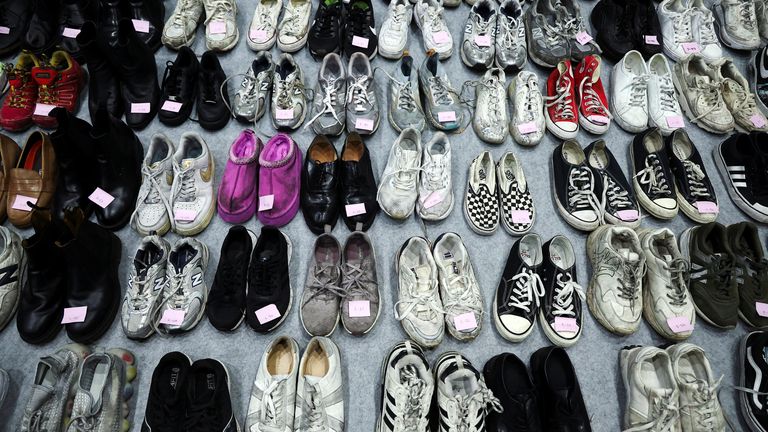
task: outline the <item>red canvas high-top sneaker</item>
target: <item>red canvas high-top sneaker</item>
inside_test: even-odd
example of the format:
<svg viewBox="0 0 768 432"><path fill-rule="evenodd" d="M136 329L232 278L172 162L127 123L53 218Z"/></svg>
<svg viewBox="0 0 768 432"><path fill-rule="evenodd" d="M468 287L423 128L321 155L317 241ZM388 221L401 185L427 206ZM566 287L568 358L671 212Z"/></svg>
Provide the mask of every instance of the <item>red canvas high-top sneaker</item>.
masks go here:
<svg viewBox="0 0 768 432"><path fill-rule="evenodd" d="M4 129L10 131L21 131L32 125L32 118L38 94L38 84L32 79L31 71L40 64L38 58L33 54L26 52L22 52L19 56L17 63L13 70L9 74L8 79L10 87L9 91L0 109L0 125Z"/></svg>
<svg viewBox="0 0 768 432"><path fill-rule="evenodd" d="M49 60L44 65L33 68L32 77L39 86L37 105L32 120L42 128L57 128L57 118L47 115L54 107L62 107L71 113L75 111L78 105L79 95L85 79L81 66L65 51L60 50L54 52Z"/></svg>

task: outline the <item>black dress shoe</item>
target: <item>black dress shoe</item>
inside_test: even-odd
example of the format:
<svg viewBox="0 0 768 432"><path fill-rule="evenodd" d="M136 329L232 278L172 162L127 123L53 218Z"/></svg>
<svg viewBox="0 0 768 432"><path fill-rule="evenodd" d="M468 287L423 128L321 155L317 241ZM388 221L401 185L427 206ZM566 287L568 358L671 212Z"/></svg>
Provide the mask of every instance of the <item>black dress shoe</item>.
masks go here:
<svg viewBox="0 0 768 432"><path fill-rule="evenodd" d="M301 206L306 224L313 233L322 234L328 226L331 230L335 227L339 213L339 164L338 155L334 146L324 135L318 135L307 150L302 173L301 200Z"/></svg>
<svg viewBox="0 0 768 432"><path fill-rule="evenodd" d="M119 22L123 15L121 4L124 0L99 0L100 2L96 24L104 44L110 47L114 47L118 44L119 34Z"/></svg>
<svg viewBox="0 0 768 432"><path fill-rule="evenodd" d="M220 331L234 331L242 322L245 314L246 294L248 268L255 235L241 225L236 225L230 229L222 244L220 257L213 284L210 291L206 308L206 313L211 324Z"/></svg>
<svg viewBox="0 0 768 432"><path fill-rule="evenodd" d="M38 0L29 0L34 6L34 10L31 16L25 37L24 48L29 51L38 54L48 51L51 48L61 39L61 34L58 33L59 27L58 19L60 6L58 1Z"/></svg>
<svg viewBox="0 0 768 432"><path fill-rule="evenodd" d="M212 51L206 51L203 55L200 62L200 72L198 82L199 90L198 94L197 107L198 120L201 126L208 130L220 130L227 124L231 115L228 106L231 106L228 92L225 86L222 96L221 86L226 79L226 75L221 67L216 53Z"/></svg>
<svg viewBox="0 0 768 432"><path fill-rule="evenodd" d="M170 126L177 126L185 122L189 117L194 106L198 91L198 81L200 64L195 54L189 47L183 46L179 51L175 61L167 63L162 85L162 95L160 99L161 106L158 115L159 120L164 124Z"/></svg>
<svg viewBox="0 0 768 432"><path fill-rule="evenodd" d="M340 173L341 177L340 186L341 204L340 209L345 223L351 231L368 231L380 209L376 199L377 187L374 177L368 150L359 134L350 132L342 149Z"/></svg>
<svg viewBox="0 0 768 432"><path fill-rule="evenodd" d="M0 0L0 26L8 28L8 33L0 37L0 57L12 56L21 46L26 34L33 8L32 2L28 0Z"/></svg>
<svg viewBox="0 0 768 432"><path fill-rule="evenodd" d="M94 22L86 22L77 37L77 43L87 66L89 78L88 102L89 112L92 122L95 118L95 113L103 106L114 118L121 118L124 111L124 106L117 75L107 56L108 49L101 39Z"/></svg>
<svg viewBox="0 0 768 432"><path fill-rule="evenodd" d="M87 217L92 211L92 203L88 198L96 186L96 177L93 169L96 164L95 153L97 143L91 136L91 125L62 108L55 108L49 115L56 117L58 124L57 130L50 135L56 157L58 168L57 184L53 202L53 213L56 218L63 219L65 209L78 207L82 209Z"/></svg>
<svg viewBox="0 0 768 432"><path fill-rule="evenodd" d="M60 46L66 51L70 53L74 59L81 63L84 59L76 39L77 31L81 29L86 21L95 21L98 9L98 0L61 0L61 8L59 18L58 34L62 36Z"/></svg>
<svg viewBox="0 0 768 432"><path fill-rule="evenodd" d="M545 347L535 352L531 357L530 363L531 371L538 395L538 403L543 429L554 432L588 432L592 430L589 418L574 368L566 351L560 347Z"/></svg>
<svg viewBox="0 0 768 432"><path fill-rule="evenodd" d="M260 333L267 333L278 327L285 319L290 309L292 296L289 274L289 263L291 256L291 246L287 238L281 231L274 227L264 226L252 253L248 271L248 290L246 298L246 321L251 328Z"/></svg>
<svg viewBox="0 0 768 432"><path fill-rule="evenodd" d="M128 0L126 3L127 13L127 17L133 20L139 37L153 52L158 50L161 45L161 36L163 31L164 25L165 8L162 0Z"/></svg>
<svg viewBox="0 0 768 432"><path fill-rule="evenodd" d="M486 420L486 431L491 432L504 432L515 431L540 432L544 430L541 425L536 391L525 364L515 355L510 353L504 353L491 358L485 365L483 373L487 386L499 400L503 408L503 413L498 413L493 410L489 410Z"/></svg>

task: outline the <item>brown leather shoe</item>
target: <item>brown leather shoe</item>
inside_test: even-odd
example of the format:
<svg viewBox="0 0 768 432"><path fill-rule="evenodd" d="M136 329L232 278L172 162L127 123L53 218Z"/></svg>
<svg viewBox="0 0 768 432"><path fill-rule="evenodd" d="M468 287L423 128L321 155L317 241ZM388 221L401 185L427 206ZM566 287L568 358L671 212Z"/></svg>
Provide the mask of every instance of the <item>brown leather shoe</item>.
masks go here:
<svg viewBox="0 0 768 432"><path fill-rule="evenodd" d="M57 171L57 165L53 148L48 134L38 131L31 134L27 139L15 168L10 171L9 188L7 200L7 216L12 224L20 228L25 228L31 225L31 207L27 210L21 207L30 202L39 207L48 208L51 204L55 190ZM14 203L19 204L14 208Z"/></svg>
<svg viewBox="0 0 768 432"><path fill-rule="evenodd" d="M18 144L6 135L0 134L0 223L4 222L7 216L7 210L6 210L9 185L10 172L17 162L20 150Z"/></svg>

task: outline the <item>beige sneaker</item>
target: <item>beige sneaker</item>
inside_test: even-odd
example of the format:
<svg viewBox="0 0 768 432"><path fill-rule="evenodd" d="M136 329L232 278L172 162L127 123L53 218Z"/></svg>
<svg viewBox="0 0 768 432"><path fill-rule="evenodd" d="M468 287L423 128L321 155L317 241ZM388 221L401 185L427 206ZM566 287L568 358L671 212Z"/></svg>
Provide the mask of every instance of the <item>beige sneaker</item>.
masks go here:
<svg viewBox="0 0 768 432"><path fill-rule="evenodd" d="M680 392L674 377L670 356L665 350L655 347L628 347L620 350L620 367L626 393L626 405L624 411L624 427L626 431L658 431L683 432L680 422Z"/></svg>
<svg viewBox="0 0 768 432"><path fill-rule="evenodd" d="M730 132L734 127L734 119L724 101L719 81L713 78L716 74L703 58L699 55L694 54L684 59L675 65L673 71L673 80L680 97L681 107L691 122L712 133L723 134Z"/></svg>
<svg viewBox="0 0 768 432"><path fill-rule="evenodd" d="M754 94L751 92L749 83L730 59L724 59L711 65L711 70L713 73L712 78L721 83L721 88L722 96L728 109L731 113L738 127L748 132L758 130L765 130L768 126L768 120L757 106Z"/></svg>

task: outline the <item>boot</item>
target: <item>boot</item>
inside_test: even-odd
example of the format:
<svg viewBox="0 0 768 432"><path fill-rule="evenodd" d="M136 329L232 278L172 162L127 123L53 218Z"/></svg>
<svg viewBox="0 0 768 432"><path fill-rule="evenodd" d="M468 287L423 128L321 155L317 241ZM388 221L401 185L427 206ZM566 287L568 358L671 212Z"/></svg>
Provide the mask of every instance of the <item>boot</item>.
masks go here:
<svg viewBox="0 0 768 432"><path fill-rule="evenodd" d="M59 28L58 16L59 17L59 1L37 0L30 0L34 5L34 11L31 17L25 38L24 48L27 50L37 54L41 54L47 51L60 41L62 35L58 32Z"/></svg>
<svg viewBox="0 0 768 432"><path fill-rule="evenodd" d="M105 228L112 230L118 230L127 224L135 206L141 183L141 176L140 169L143 158L143 147L137 136L120 120L110 117L106 111L102 110L97 113L90 136L96 141L96 160L97 186L112 196L114 200L105 208L98 206L94 207L98 223Z"/></svg>
<svg viewBox="0 0 768 432"><path fill-rule="evenodd" d="M71 30L66 29L80 30L86 21L95 21L97 13L98 0L61 0L61 6L58 23L58 34L63 36L61 40L60 45L65 51L69 52L74 59L79 63L83 63L83 57L78 44L76 38L66 36Z"/></svg>
<svg viewBox="0 0 768 432"><path fill-rule="evenodd" d="M146 30L137 26L137 35L154 53L161 47L161 37L164 26L165 8L162 0L129 0L127 3L128 13L128 17L138 22L142 22L142 25L146 25Z"/></svg>
<svg viewBox="0 0 768 432"><path fill-rule="evenodd" d="M91 120L95 118L96 113L100 107L104 107L114 118L122 118L124 108L117 75L105 55L106 47L99 38L99 34L93 22L86 22L81 29L80 33L77 37L77 43L87 65L89 76L89 109Z"/></svg>
<svg viewBox="0 0 768 432"><path fill-rule="evenodd" d="M120 306L121 290L118 275L122 246L120 239L112 233L87 220L80 208L66 210L63 222L65 227L62 234L56 242L56 247L62 255L67 270L66 277L67 292L64 308L87 306L87 314L83 322L66 324L68 336L75 342L89 344L100 338L110 327Z"/></svg>
<svg viewBox="0 0 768 432"><path fill-rule="evenodd" d="M82 209L86 216L90 216L93 209L93 204L88 198L96 186L96 177L94 168L96 164L95 152L96 148L96 141L92 138L90 133L92 128L90 124L61 108L56 108L51 113L58 121L58 129L50 135L59 168L58 179L53 201L53 215L58 219L64 219L64 209L78 207Z"/></svg>
<svg viewBox="0 0 768 432"><path fill-rule="evenodd" d="M123 14L121 4L123 0L99 0L100 4L98 12L97 27L99 31L99 35L104 45L114 49L118 42L119 22Z"/></svg>

